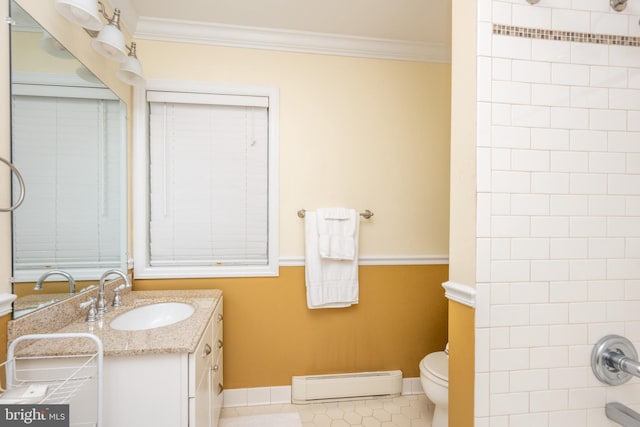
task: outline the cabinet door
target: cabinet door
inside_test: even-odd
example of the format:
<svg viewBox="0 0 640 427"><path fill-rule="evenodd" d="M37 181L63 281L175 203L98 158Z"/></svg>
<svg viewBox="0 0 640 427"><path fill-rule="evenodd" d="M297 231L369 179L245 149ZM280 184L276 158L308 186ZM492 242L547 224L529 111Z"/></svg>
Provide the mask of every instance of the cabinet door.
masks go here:
<svg viewBox="0 0 640 427"><path fill-rule="evenodd" d="M205 369L198 381L195 397L191 398L190 400L193 404L190 412L191 416L189 426L192 427L209 427L213 425L211 416L212 412L211 380L210 369Z"/></svg>
<svg viewBox="0 0 640 427"><path fill-rule="evenodd" d="M211 425L211 373L212 359L215 355L213 340L214 336L213 330L214 322L210 321L197 347L195 352L189 355L189 427L210 427Z"/></svg>

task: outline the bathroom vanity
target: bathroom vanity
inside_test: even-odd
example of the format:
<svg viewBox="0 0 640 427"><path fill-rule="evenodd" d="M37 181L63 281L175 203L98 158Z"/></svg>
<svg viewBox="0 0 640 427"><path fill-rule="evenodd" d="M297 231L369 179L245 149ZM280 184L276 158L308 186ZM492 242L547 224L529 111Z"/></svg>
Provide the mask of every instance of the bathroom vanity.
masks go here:
<svg viewBox="0 0 640 427"><path fill-rule="evenodd" d="M223 403L223 293L218 290L190 290L186 291L129 291L122 296L123 306L119 308L110 308L101 321L86 322L83 313L64 327L52 332L89 332L100 338L104 347L103 404L102 427L216 427ZM185 319L162 327L132 326L132 330L113 329L109 324L119 316L140 307L170 302L188 304L194 307L193 313ZM61 355L79 351L74 342L60 342L43 346L31 346L29 350L38 354ZM33 316L42 316L53 307L25 316L24 321Z"/></svg>

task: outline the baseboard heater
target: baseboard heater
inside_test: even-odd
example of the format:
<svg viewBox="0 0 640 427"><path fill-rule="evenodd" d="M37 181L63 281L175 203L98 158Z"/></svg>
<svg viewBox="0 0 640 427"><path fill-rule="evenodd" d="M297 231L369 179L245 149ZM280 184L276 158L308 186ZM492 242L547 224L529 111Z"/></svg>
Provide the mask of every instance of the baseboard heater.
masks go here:
<svg viewBox="0 0 640 427"><path fill-rule="evenodd" d="M309 376L292 376L292 402L298 404L311 403L329 401L364 399L370 397L391 397L400 395L402 391L402 373L399 369L392 371L387 371L352 373Z"/></svg>

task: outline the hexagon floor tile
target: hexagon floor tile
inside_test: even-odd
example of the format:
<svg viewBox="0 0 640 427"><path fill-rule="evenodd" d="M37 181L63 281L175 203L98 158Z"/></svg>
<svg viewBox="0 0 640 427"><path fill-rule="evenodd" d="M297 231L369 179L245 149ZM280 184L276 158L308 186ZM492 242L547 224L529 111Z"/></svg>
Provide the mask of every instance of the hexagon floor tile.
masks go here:
<svg viewBox="0 0 640 427"><path fill-rule="evenodd" d="M301 405L286 404L276 405L223 408L221 417L226 418L242 416L282 413L298 413L304 427L430 427L433 414L433 404L423 395L405 395L393 398L383 398L367 400L346 401ZM279 427L265 424L261 427Z"/></svg>

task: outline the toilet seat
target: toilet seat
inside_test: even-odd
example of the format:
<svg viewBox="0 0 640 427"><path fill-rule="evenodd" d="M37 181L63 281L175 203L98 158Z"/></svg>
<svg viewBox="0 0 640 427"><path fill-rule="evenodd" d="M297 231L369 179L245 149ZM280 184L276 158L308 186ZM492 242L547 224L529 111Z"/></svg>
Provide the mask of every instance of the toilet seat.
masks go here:
<svg viewBox="0 0 640 427"><path fill-rule="evenodd" d="M443 351L431 353L424 357L420 363L420 369L423 374L431 378L436 382L444 386L448 386L448 359L447 354Z"/></svg>

